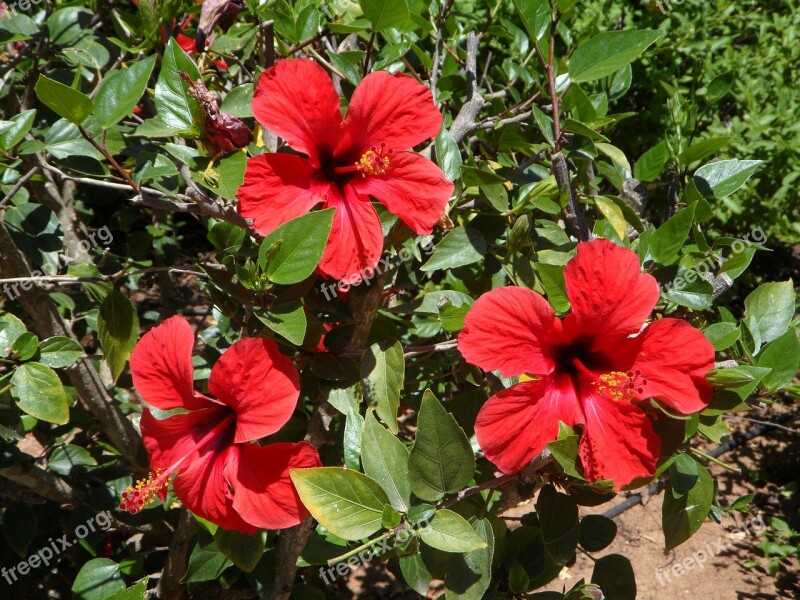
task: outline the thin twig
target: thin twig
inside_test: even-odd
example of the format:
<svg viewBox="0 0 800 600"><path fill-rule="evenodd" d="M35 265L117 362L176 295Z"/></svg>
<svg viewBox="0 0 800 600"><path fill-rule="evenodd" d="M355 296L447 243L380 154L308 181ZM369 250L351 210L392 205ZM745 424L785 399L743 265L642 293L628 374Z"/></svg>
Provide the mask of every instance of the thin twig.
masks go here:
<svg viewBox="0 0 800 600"><path fill-rule="evenodd" d="M467 43L466 75L467 81L467 101L461 108L450 128L450 134L456 142L460 142L473 128L477 117L484 105L484 98L477 92L477 55L480 38L472 31L468 36Z"/></svg>

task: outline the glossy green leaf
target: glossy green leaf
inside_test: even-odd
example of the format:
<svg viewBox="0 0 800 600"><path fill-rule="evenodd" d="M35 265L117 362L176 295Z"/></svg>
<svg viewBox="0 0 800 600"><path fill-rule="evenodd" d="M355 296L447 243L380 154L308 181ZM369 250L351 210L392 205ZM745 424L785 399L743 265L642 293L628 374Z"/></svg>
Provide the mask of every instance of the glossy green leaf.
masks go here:
<svg viewBox="0 0 800 600"><path fill-rule="evenodd" d="M71 366L84 355L83 350L79 344L72 339L61 336L56 336L43 340L39 345L39 349L40 355L39 362L49 367L56 368L63 368Z"/></svg>
<svg viewBox="0 0 800 600"><path fill-rule="evenodd" d="M487 542L479 536L470 524L461 515L446 509L437 511L429 525L418 530L419 537L431 547L447 552L469 552L487 547Z"/></svg>
<svg viewBox="0 0 800 600"><path fill-rule="evenodd" d="M362 436L361 449L361 462L367 475L377 481L386 492L393 507L402 512L407 512L410 505L410 485L407 477L409 452L404 443L379 424L371 410L366 417Z"/></svg>
<svg viewBox="0 0 800 600"><path fill-rule="evenodd" d="M480 261L486 253L488 247L486 242L478 231L470 228L458 227L448 233L437 245L431 258L420 269L427 272L467 265Z"/></svg>
<svg viewBox="0 0 800 600"><path fill-rule="evenodd" d="M256 311L257 318L274 332L283 337L296 346L302 345L307 329L307 317L303 306L298 302L287 302L274 305L267 311Z"/></svg>
<svg viewBox="0 0 800 600"><path fill-rule="evenodd" d="M156 56L153 55L145 59L137 62L128 67L114 72L106 76L103 80L94 99L96 124L104 129L116 124L124 118L131 114L145 90L155 63Z"/></svg>
<svg viewBox="0 0 800 600"><path fill-rule="evenodd" d="M135 310L129 299L115 289L107 295L100 308L97 320L98 335L103 352L105 361L111 371L112 376L115 381L124 369L128 359L138 338L139 321Z"/></svg>
<svg viewBox="0 0 800 600"><path fill-rule="evenodd" d="M188 83L180 77L181 72L186 72L193 81L201 78L197 67L191 59L181 48L175 39L170 37L165 48L161 69L155 88L154 102L161 122L176 131L184 131L188 132L196 129L196 121L198 114L198 107L196 102L188 93Z"/></svg>
<svg viewBox="0 0 800 600"><path fill-rule="evenodd" d="M629 559L619 554L612 554L600 558L595 562L591 580L602 590L604 598L616 600L635 600L637 596L637 589L634 571Z"/></svg>
<svg viewBox="0 0 800 600"><path fill-rule="evenodd" d="M95 109L91 99L81 92L43 75L40 75L35 86L35 92L41 102L60 116L77 125L81 124Z"/></svg>
<svg viewBox="0 0 800 600"><path fill-rule="evenodd" d="M272 282L287 285L296 283L305 279L311 275L321 259L326 246L332 225L335 209L326 209L298 217L285 223L266 236L261 245L259 253L259 263Z"/></svg>
<svg viewBox="0 0 800 600"><path fill-rule="evenodd" d="M426 389L419 411L415 444L410 454L408 463L410 484L414 494L421 499L431 501L439 500L444 494L458 491L471 481L475 468L475 460L470 443L463 430L430 391Z"/></svg>
<svg viewBox="0 0 800 600"><path fill-rule="evenodd" d="M378 416L389 428L394 433L398 433L397 414L404 377L405 369L404 353L402 345L396 340L389 339L372 345L362 356L361 371L364 387L364 394L368 402L376 406L376 412Z"/></svg>
<svg viewBox="0 0 800 600"><path fill-rule="evenodd" d="M701 167L695 172L693 180L699 192L708 200L724 198L732 194L742 187L763 162L759 160L734 160L723 160L710 163Z"/></svg>
<svg viewBox="0 0 800 600"><path fill-rule="evenodd" d="M696 205L692 205L679 211L654 232L650 240L650 251L653 258L658 263L667 265L675 262L682 247L692 227Z"/></svg>
<svg viewBox="0 0 800 600"><path fill-rule="evenodd" d="M62 383L55 372L50 368L35 362L21 365L15 371L10 382L14 384L11 393L21 410L38 419L52 423L63 424L69 421L69 405L67 396Z"/></svg>
<svg viewBox="0 0 800 600"><path fill-rule="evenodd" d="M593 81L611 75L634 60L661 36L663 32L656 30L648 30L626 29L628 30L606 31L597 35L577 48L570 59L569 68L570 79L575 82Z"/></svg>
<svg viewBox="0 0 800 600"><path fill-rule="evenodd" d="M772 282L763 284L747 296L745 300L745 320L747 327L752 335L757 350L762 344L770 342L782 335L788 328L793 317L795 305L795 292L792 280L782 282Z"/></svg>
<svg viewBox="0 0 800 600"><path fill-rule="evenodd" d="M409 6L406 0L358 0L365 15L371 23L375 31L382 31L386 29L399 27L407 22L410 16Z"/></svg>
<svg viewBox="0 0 800 600"><path fill-rule="evenodd" d="M492 582L492 562L494 555L495 537L490 521L484 518L476 521L473 526L478 536L485 542L487 546L465 553L452 556L448 564L445 582L446 598L461 600L481 600Z"/></svg>
<svg viewBox="0 0 800 600"><path fill-rule="evenodd" d="M74 580L71 590L76 600L106 600L114 594L127 588L122 578L119 564L107 558L95 558L85 563Z"/></svg>
<svg viewBox="0 0 800 600"><path fill-rule="evenodd" d="M303 503L316 520L333 534L347 540L357 540L367 537L381 529L384 506L389 503L388 497L377 481L358 472L335 467L322 467L309 469L295 469L290 471L291 478Z"/></svg>
<svg viewBox="0 0 800 600"><path fill-rule="evenodd" d="M684 494L677 497L673 492L673 485L670 481L665 492L662 510L662 526L665 538L665 550L669 551L686 541L698 530L707 517L714 498L714 485L713 478L703 466L697 465L697 471L698 477L692 488Z"/></svg>

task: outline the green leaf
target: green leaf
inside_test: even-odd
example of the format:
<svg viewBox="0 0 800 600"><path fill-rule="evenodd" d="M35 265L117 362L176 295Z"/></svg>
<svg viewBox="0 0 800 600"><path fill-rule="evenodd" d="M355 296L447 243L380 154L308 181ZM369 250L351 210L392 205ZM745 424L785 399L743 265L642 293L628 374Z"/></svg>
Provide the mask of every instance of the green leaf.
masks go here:
<svg viewBox="0 0 800 600"><path fill-rule="evenodd" d="M68 159L74 156L81 156L90 157L99 160L103 160L103 155L86 140L83 138L75 124L71 123L65 119L61 119L52 125L48 130L45 135L44 141L46 150L56 158L63 160Z"/></svg>
<svg viewBox="0 0 800 600"><path fill-rule="evenodd" d="M413 493L422 500L433 501L440 499L444 494L458 491L471 481L475 468L475 460L468 438L453 416L446 411L430 390L426 390L423 396L417 422L418 427L414 446L410 454L408 465L409 471L408 475Z"/></svg>
<svg viewBox="0 0 800 600"><path fill-rule="evenodd" d="M371 410L367 415L362 435L361 450L361 460L365 473L378 482L387 494L392 506L401 512L407 512L410 505L410 487L407 475L409 452L404 443L378 423Z"/></svg>
<svg viewBox="0 0 800 600"><path fill-rule="evenodd" d="M145 577L132 586L124 590L119 591L107 599L109 600L146 600L147 594L148 577Z"/></svg>
<svg viewBox="0 0 800 600"><path fill-rule="evenodd" d="M6 357L10 354L15 341L27 331L26 327L22 321L11 313L0 314L0 356Z"/></svg>
<svg viewBox="0 0 800 600"><path fill-rule="evenodd" d="M542 38L550 27L551 19L551 9L549 0L514 0L514 5L521 20L532 42L535 43Z"/></svg>
<svg viewBox="0 0 800 600"><path fill-rule="evenodd" d="M71 590L76 600L106 600L115 593L127 589L120 570L119 564L107 558L94 558L83 565L73 583Z"/></svg>
<svg viewBox="0 0 800 600"><path fill-rule="evenodd" d="M762 381L767 390L771 392L789 385L797 375L800 365L800 343L795 330L791 328L782 335L767 345L758 357L757 366L763 368L770 368L771 372L764 376Z"/></svg>
<svg viewBox="0 0 800 600"><path fill-rule="evenodd" d="M302 281L311 275L321 259L326 246L332 225L335 208L312 212L284 223L264 238L259 251L259 263L271 281L278 284L289 285Z"/></svg>
<svg viewBox="0 0 800 600"><path fill-rule="evenodd" d="M64 424L69 421L69 405L67 396L61 381L53 370L41 364L33 362L24 364L18 367L10 380L14 385L11 391L12 396L16 399L21 410L38 419L53 423Z"/></svg>
<svg viewBox="0 0 800 600"><path fill-rule="evenodd" d="M39 26L35 21L26 15L18 13L12 13L6 12L0 20L0 30L6 31L12 34L16 34L28 37L35 35L39 32Z"/></svg>
<svg viewBox="0 0 800 600"><path fill-rule="evenodd" d="M600 558L595 561L591 581L600 587L604 598L616 600L635 600L637 596L637 589L634 571L629 559L619 554L612 554Z"/></svg>
<svg viewBox="0 0 800 600"><path fill-rule="evenodd" d="M458 145L455 141L450 132L443 128L440 132L435 141L435 154L437 163L448 179L455 180L458 178L462 164L461 154Z"/></svg>
<svg viewBox="0 0 800 600"><path fill-rule="evenodd" d="M297 346L302 345L307 328L307 319L305 311L303 307L299 302L294 301L273 305L270 310L266 312L256 311L257 318L274 332L284 337L291 343Z"/></svg>
<svg viewBox="0 0 800 600"><path fill-rule="evenodd" d="M558 440L547 443L547 447L550 451L554 459L561 467L565 474L580 480L584 479L582 475L576 468L580 436L575 434L573 430L562 422L559 422L559 427Z"/></svg>
<svg viewBox="0 0 800 600"><path fill-rule="evenodd" d="M114 382L122 372L138 338L139 321L135 310L129 299L116 290L112 290L106 297L100 307L97 322L98 335L103 352L105 361L109 367Z"/></svg>
<svg viewBox="0 0 800 600"><path fill-rule="evenodd" d="M617 530L617 524L611 519L602 515L587 515L580 521L580 528L579 543L583 549L589 552L599 552L611 544L616 536Z"/></svg>
<svg viewBox="0 0 800 600"><path fill-rule="evenodd" d="M545 545L552 559L559 565L565 565L574 557L580 534L577 504L570 496L557 492L552 485L547 485L541 491L536 502L536 511L543 534Z"/></svg>
<svg viewBox="0 0 800 600"><path fill-rule="evenodd" d="M703 160L714 154L729 144L734 139L733 136L722 136L720 137L712 138L694 143L681 153L678 157L679 162L686 167L697 161Z"/></svg>
<svg viewBox="0 0 800 600"><path fill-rule="evenodd" d="M181 78L180 73L185 71L193 81L200 79L200 74L196 66L189 56L183 51L174 38L170 36L165 49L161 69L155 88L154 102L161 122L173 130L187 132L196 130L195 122L198 111L197 103L188 93L188 83Z"/></svg>
<svg viewBox="0 0 800 600"><path fill-rule="evenodd" d="M294 469L290 471L291 478L303 503L316 520L333 534L347 540L357 540L367 537L381 529L384 506L389 503L387 495L375 480L358 472L335 467L322 467L309 469Z"/></svg>
<svg viewBox="0 0 800 600"><path fill-rule="evenodd" d="M544 138L551 147L555 147L554 124L553 119L542 111L535 103L532 109L534 118ZM520 1L519 0L515 0L515 3Z"/></svg>
<svg viewBox="0 0 800 600"><path fill-rule="evenodd" d="M714 484L713 479L706 469L698 463L697 468L698 476L694 486L684 494L676 497L671 479L665 494L662 510L662 526L665 538L665 551L669 551L686 541L698 530L705 520L713 503L714 493Z"/></svg>
<svg viewBox="0 0 800 600"><path fill-rule="evenodd" d="M457 267L471 264L480 261L486 253L488 247L486 242L478 231L472 228L458 227L448 233L437 245L431 258L420 269L426 272Z"/></svg>
<svg viewBox="0 0 800 600"><path fill-rule="evenodd" d="M733 323L722 322L709 325L703 332L707 339L713 344L715 351L721 351L727 349L739 339L740 335L740 331L737 325Z"/></svg>
<svg viewBox="0 0 800 600"><path fill-rule="evenodd" d="M719 75L712 80L707 87L706 96L709 103L714 104L720 100L729 93L733 86L736 76L732 71L728 71Z"/></svg>
<svg viewBox="0 0 800 600"><path fill-rule="evenodd" d="M35 355L38 349L38 338L35 334L28 332L24 332L15 342L12 349L14 356L20 361L27 361Z"/></svg>
<svg viewBox="0 0 800 600"><path fill-rule="evenodd" d="M3 121L2 125L9 125L0 129L0 148L6 150L10 150L16 146L24 137L30 129L34 121L36 114L36 109L30 109L14 116L8 121Z"/></svg>
<svg viewBox="0 0 800 600"><path fill-rule="evenodd" d="M792 280L782 282L772 282L763 284L747 296L745 300L745 322L752 335L757 350L764 344L776 339L784 333L788 328L793 316L795 305L795 292Z"/></svg>
<svg viewBox="0 0 800 600"><path fill-rule="evenodd" d="M43 75L40 75L35 86L35 92L40 101L60 116L77 125L81 124L95 109L90 98L81 92Z"/></svg>
<svg viewBox="0 0 800 600"><path fill-rule="evenodd" d="M68 476L75 467L97 466L97 462L87 450L79 446L67 444L57 447L52 453L48 461L48 468L57 473L64 476Z"/></svg>
<svg viewBox="0 0 800 600"><path fill-rule="evenodd" d="M107 75L100 85L94 100L95 108L95 123L104 129L116 124L131 114L145 90L157 58L155 54L130 66Z"/></svg>
<svg viewBox="0 0 800 600"><path fill-rule="evenodd" d="M593 81L611 75L634 60L661 36L663 32L656 30L643 30L630 29L626 30L602 32L578 47L570 59L569 68L570 79L575 82Z"/></svg>
<svg viewBox="0 0 800 600"><path fill-rule="evenodd" d="M402 557L399 562L401 572L406 583L419 594L422 596L426 595L433 577L421 553L418 553L412 556Z"/></svg>
<svg viewBox="0 0 800 600"><path fill-rule="evenodd" d="M707 199L720 199L732 194L744 185L761 164L761 160L724 160L710 163L699 168L693 176L693 180L699 192Z"/></svg>
<svg viewBox="0 0 800 600"><path fill-rule="evenodd" d="M22 558L26 558L28 553L28 549L36 534L37 530L37 522L36 513L32 507L23 503L14 502L8 505L3 514L2 529L3 537L14 552Z"/></svg>
<svg viewBox="0 0 800 600"><path fill-rule="evenodd" d="M661 264L668 265L675 261L691 229L694 218L696 204L692 204L676 213L654 232L650 240L650 250L653 260Z"/></svg>
<svg viewBox="0 0 800 600"><path fill-rule="evenodd" d="M666 142L662 141L657 144L646 151L634 165L634 174L635 178L643 182L649 182L656 181L660 176L670 157L669 151Z"/></svg>
<svg viewBox="0 0 800 600"><path fill-rule="evenodd" d="M570 309L570 303L566 293L566 286L562 266L543 263L537 263L536 268L542 283L548 301L557 313L563 313Z"/></svg>
<svg viewBox="0 0 800 600"><path fill-rule="evenodd" d="M235 196L244 179L246 169L247 157L244 152L234 152L219 159L215 170L218 177L215 184L206 180L202 172L192 172L192 180L198 183L227 200L232 200Z"/></svg>
<svg viewBox="0 0 800 600"><path fill-rule="evenodd" d="M40 355L39 362L49 367L56 368L63 368L71 366L83 356L84 352L80 345L72 339L61 336L56 336L43 340L39 345L39 349Z"/></svg>
<svg viewBox="0 0 800 600"><path fill-rule="evenodd" d="M399 404L400 394L403 386L405 367L403 347L397 340L390 339L372 345L362 356L361 373L364 384L364 394L369 403L376 405L376 414L389 428L394 433L398 433L397 414Z"/></svg>
<svg viewBox="0 0 800 600"><path fill-rule="evenodd" d="M425 543L434 548L447 552L469 552L487 547L487 542L479 536L468 522L458 514L447 509L443 509L436 512L428 526L419 529L418 534Z"/></svg>
<svg viewBox="0 0 800 600"><path fill-rule="evenodd" d="M233 564L248 573L253 571L263 555L265 547L265 533L260 531L250 535L237 531L228 531L218 527L214 535L214 540L217 547Z"/></svg>
<svg viewBox="0 0 800 600"><path fill-rule="evenodd" d="M196 545L190 557L188 566L185 574L181 580L181 583L193 583L205 581L216 581L228 567L232 565L231 561L222 553L218 551L214 544L210 544L206 549L201 549L199 545Z"/></svg>
<svg viewBox="0 0 800 600"><path fill-rule="evenodd" d="M611 199L597 195L595 198L595 203L603 215L610 223L620 239L625 240L628 228L628 224L623 213L621 208Z"/></svg>
<svg viewBox="0 0 800 600"><path fill-rule="evenodd" d="M486 543L485 547L464 554L451 556L448 563L445 581L446 599L481 600L484 594L491 584L491 570L494 553L495 539L491 524L488 519L478 519L473 526L478 536Z"/></svg>
<svg viewBox="0 0 800 600"><path fill-rule="evenodd" d="M386 29L393 28L406 24L410 17L410 12L407 0L360 0L359 2L364 14L371 23L375 31L382 31Z"/></svg>

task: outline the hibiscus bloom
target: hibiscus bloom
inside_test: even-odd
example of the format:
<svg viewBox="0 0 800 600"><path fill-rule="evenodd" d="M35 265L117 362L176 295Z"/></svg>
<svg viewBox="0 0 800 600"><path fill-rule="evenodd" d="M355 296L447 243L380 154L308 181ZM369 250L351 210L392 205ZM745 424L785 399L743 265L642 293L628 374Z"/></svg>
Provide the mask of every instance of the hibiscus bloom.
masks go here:
<svg viewBox="0 0 800 600"><path fill-rule="evenodd" d="M563 272L572 312L560 320L545 299L533 291L516 287L499 288L480 297L466 317L457 346L467 361L486 370L499 370L504 377L526 374L535 377L505 389L488 400L479 413L474 431L486 457L506 473L518 472L557 437L559 421L582 431L579 454L587 480L610 479L619 489L640 477L653 476L660 453L660 442L646 413L647 401L653 399L675 413L688 414L705 409L713 391L703 377L714 365L714 349L704 335L685 321L668 318L658 320L641 329L660 296L655 278L641 272L636 254L604 239L578 244L577 256L569 261Z"/></svg>
<svg viewBox="0 0 800 600"><path fill-rule="evenodd" d="M379 71L367 75L355 89L344 120L340 108L340 100L326 71L309 59L281 60L260 77L252 105L254 115L265 128L282 138L299 154L267 153L252 158L248 161L244 182L238 192L240 214L253 221L256 230L264 236L283 223L308 212L317 205L336 209L332 229L318 272L333 278L354 283L361 280L364 272L375 267L383 250L383 235L380 221L370 201L371 195L418 234L428 234L443 212L454 186L433 162L408 149L438 134L443 120L429 90L410 76Z"/></svg>
<svg viewBox="0 0 800 600"><path fill-rule="evenodd" d="M192 361L193 331L184 318L172 317L146 334L135 347L130 360L133 382L140 395L152 406L160 410L185 410L159 421L146 408L140 422L143 439L155 473L123 493L120 508L136 514L159 494L163 499L168 478L177 471L172 487L184 505L197 515L226 529L253 533L257 528L278 529L298 524L309 514L302 504L289 477L289 469L321 466L317 450L308 443L276 443L263 446L251 442L275 433L287 422L294 410L299 396L299 376L290 359L280 353L275 343L266 339L245 338L234 344L221 356L212 369L208 387L213 399L194 390Z"/></svg>

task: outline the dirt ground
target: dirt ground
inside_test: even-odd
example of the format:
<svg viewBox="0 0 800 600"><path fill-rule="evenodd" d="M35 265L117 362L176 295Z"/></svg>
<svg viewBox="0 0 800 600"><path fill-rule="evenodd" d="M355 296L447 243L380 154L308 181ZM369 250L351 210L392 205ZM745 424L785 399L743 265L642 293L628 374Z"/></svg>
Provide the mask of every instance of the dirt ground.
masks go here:
<svg viewBox="0 0 800 600"><path fill-rule="evenodd" d="M711 471L718 483L720 503L725 507L748 493L757 493L752 506L755 517L726 516L721 524L706 522L690 540L669 553L664 554L661 521L662 492L614 518L619 528L615 542L595 556L615 553L622 554L631 560L636 576L639 600L655 600L685 598L724 600L755 600L800 599L800 568L796 560L785 561L775 578L766 571L767 562L759 548L761 523L774 515L790 523L796 531L800 526L800 491L791 498L781 491L800 482L800 436L795 418L791 432L774 428L719 457L742 472L734 473L712 464ZM346 584L354 598L421 598L406 589L388 572L377 573L358 569L351 574ZM563 570L559 578L542 590L562 591L571 588L580 578L591 579L594 559L579 552L575 564ZM729 420L729 427L737 433L760 426L749 421ZM509 517L518 517L531 511L532 500L505 513ZM626 498L620 496L619 500L596 508L581 508L581 515L603 512ZM437 581L431 585L427 598L444 598L442 583ZM776 407L759 417L770 421L787 408ZM693 566L688 571L674 566L681 563ZM509 520L509 526L514 527L515 520ZM745 567L752 562L759 566ZM746 533L740 530L746 524Z"/></svg>

